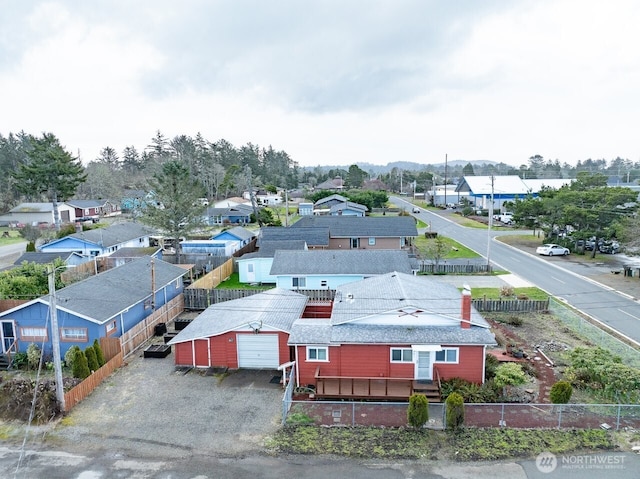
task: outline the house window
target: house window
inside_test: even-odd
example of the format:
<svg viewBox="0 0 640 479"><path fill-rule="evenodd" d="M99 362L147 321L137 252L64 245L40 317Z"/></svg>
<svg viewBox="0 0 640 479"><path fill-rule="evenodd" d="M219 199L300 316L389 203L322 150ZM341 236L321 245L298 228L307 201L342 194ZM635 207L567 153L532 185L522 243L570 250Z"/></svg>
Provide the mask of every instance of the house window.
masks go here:
<svg viewBox="0 0 640 479"><path fill-rule="evenodd" d="M375 246L376 242L376 238L374 237L369 237L368 242L369 246Z"/></svg>
<svg viewBox="0 0 640 479"><path fill-rule="evenodd" d="M440 351L436 351L435 356L435 362L452 363L458 363L458 348L445 348Z"/></svg>
<svg viewBox="0 0 640 479"><path fill-rule="evenodd" d="M254 273L254 264L250 263L247 265L247 269L248 273Z"/></svg>
<svg viewBox="0 0 640 479"><path fill-rule="evenodd" d="M413 362L413 353L412 349L408 348L409 349L401 348L391 348L391 362Z"/></svg>
<svg viewBox="0 0 640 479"><path fill-rule="evenodd" d="M151 309L152 305L152 301L151 298L149 298L144 301L144 309Z"/></svg>
<svg viewBox="0 0 640 479"><path fill-rule="evenodd" d="M306 287L306 278L304 277L293 277L292 280L292 286L295 288L302 288Z"/></svg>
<svg viewBox="0 0 640 479"><path fill-rule="evenodd" d="M42 342L43 340L46 341L48 335L47 328L43 327L20 327L20 333L21 339L24 341Z"/></svg>
<svg viewBox="0 0 640 479"><path fill-rule="evenodd" d="M116 321L114 320L106 325L106 335L111 335L115 333L116 331Z"/></svg>
<svg viewBox="0 0 640 479"><path fill-rule="evenodd" d="M88 339L88 335L87 328L75 328L67 327L65 328L61 328L61 340L65 341L86 342Z"/></svg>
<svg viewBox="0 0 640 479"><path fill-rule="evenodd" d="M358 238L351 238L351 248L354 249L358 249L360 244L360 239Z"/></svg>
<svg viewBox="0 0 640 479"><path fill-rule="evenodd" d="M307 347L307 361L328 361L328 347Z"/></svg>

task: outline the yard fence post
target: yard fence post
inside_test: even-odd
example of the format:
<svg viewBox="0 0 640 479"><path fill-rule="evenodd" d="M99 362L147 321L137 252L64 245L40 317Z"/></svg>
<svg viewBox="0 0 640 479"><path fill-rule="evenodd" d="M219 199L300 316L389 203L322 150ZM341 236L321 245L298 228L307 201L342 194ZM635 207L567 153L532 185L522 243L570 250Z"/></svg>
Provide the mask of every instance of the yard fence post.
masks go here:
<svg viewBox="0 0 640 479"><path fill-rule="evenodd" d="M562 405L558 405L558 429L561 429L562 415Z"/></svg>
<svg viewBox="0 0 640 479"><path fill-rule="evenodd" d="M621 406L622 405L618 404L617 409L616 429L617 432L619 430L620 422L621 410Z"/></svg>
<svg viewBox="0 0 640 479"><path fill-rule="evenodd" d="M355 425L355 402L353 402L352 405L352 427L356 426Z"/></svg>

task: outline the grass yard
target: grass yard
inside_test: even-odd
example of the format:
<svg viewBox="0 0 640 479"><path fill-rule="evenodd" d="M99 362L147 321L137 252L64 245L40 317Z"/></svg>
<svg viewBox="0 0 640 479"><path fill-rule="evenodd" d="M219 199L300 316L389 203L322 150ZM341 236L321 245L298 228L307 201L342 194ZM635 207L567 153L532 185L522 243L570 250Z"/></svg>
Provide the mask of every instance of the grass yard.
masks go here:
<svg viewBox="0 0 640 479"><path fill-rule="evenodd" d="M4 246L24 242L26 241L20 234L17 230L9 228L4 227L0 229L0 246Z"/></svg>
<svg viewBox="0 0 640 479"><path fill-rule="evenodd" d="M447 252L442 259L459 259L480 257L480 255L472 250L452 239L444 236L439 236L440 240L444 242L447 249ZM429 249L432 248L436 241L436 239L426 238L423 236L418 236L415 241L415 246L424 258L429 258Z"/></svg>
<svg viewBox="0 0 640 479"><path fill-rule="evenodd" d="M246 283L239 283L239 273L233 273L229 278L218 285L216 289L234 289L257 290L263 290L272 289L274 286L253 285Z"/></svg>
<svg viewBox="0 0 640 479"><path fill-rule="evenodd" d="M519 288L513 288L514 298L523 295L532 300L546 300L549 296L547 293L535 287L523 287ZM481 299L486 297L488 299L501 299L501 290L498 288L472 288L472 299Z"/></svg>

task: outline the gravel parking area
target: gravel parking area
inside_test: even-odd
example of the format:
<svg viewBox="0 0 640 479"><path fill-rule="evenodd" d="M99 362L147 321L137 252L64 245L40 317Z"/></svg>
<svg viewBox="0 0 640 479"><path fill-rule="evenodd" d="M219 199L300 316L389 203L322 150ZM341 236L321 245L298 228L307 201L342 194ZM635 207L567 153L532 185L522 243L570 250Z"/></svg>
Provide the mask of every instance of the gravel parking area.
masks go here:
<svg viewBox="0 0 640 479"><path fill-rule="evenodd" d="M173 354L164 359L144 358L140 351L135 357L129 357L126 364L102 384L86 399L75 407L47 436L47 440L55 445L80 451L139 457L176 459L198 454L214 454L218 457L235 457L260 450L265 438L280 426L283 389L281 385L270 383L277 371L237 371L223 377L197 370L183 371L175 369Z"/></svg>

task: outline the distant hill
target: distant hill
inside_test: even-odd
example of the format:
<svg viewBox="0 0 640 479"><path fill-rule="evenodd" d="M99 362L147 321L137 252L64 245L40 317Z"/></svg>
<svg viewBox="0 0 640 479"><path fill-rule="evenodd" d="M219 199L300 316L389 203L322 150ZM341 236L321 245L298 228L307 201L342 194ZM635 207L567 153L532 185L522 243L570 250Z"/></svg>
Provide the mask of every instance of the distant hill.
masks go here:
<svg viewBox="0 0 640 479"><path fill-rule="evenodd" d="M417 171L437 169L442 169L445 165L445 161L435 164L427 164L404 161L397 161L382 165L377 165L365 162L355 162L358 167L367 172L372 172L375 174L381 174L390 172L394 168L406 171ZM485 160L452 160L447 162L447 167L463 167L469 163L475 166L479 166L487 164L497 164L496 162ZM348 170L349 165L336 165L332 166L321 166L320 169L326 171L333 169L341 169ZM315 165L314 167L303 167L304 169L311 170L317 168Z"/></svg>

